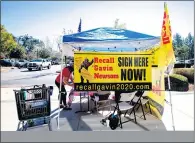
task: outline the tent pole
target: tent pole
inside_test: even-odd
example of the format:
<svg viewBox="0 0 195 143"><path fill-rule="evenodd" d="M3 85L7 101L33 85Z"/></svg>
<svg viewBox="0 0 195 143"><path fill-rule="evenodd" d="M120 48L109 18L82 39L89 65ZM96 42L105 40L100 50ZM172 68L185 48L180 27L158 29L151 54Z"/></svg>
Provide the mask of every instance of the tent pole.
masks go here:
<svg viewBox="0 0 195 143"><path fill-rule="evenodd" d="M172 101L171 90L170 81L170 77L168 73L168 83L169 95L171 107L172 121L173 130L175 131L174 118L173 114Z"/></svg>
<svg viewBox="0 0 195 143"><path fill-rule="evenodd" d="M62 79L63 81L62 77L63 63L63 51L61 51L61 66L60 79L60 84L59 97L59 105L58 118L58 129L60 129L59 125L60 113L60 107L61 95L62 81L63 83Z"/></svg>

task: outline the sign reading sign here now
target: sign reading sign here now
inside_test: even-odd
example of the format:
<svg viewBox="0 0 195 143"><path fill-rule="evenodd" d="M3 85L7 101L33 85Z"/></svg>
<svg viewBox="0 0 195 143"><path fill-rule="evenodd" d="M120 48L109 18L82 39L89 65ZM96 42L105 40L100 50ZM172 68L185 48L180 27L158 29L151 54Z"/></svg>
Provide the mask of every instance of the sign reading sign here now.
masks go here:
<svg viewBox="0 0 195 143"><path fill-rule="evenodd" d="M98 52L91 53L83 52L79 52L74 54L74 75L75 91L94 91L99 90L104 91L137 90L150 90L151 88L152 74L151 70L152 66L152 59L150 54L144 53L107 53Z"/></svg>

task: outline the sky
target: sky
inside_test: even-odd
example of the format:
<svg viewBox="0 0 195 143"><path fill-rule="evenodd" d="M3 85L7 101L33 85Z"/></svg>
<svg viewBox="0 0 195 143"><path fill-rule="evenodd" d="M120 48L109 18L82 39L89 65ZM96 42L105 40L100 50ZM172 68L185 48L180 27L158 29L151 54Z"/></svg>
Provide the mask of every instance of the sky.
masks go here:
<svg viewBox="0 0 195 143"><path fill-rule="evenodd" d="M103 27L113 27L115 19L119 18L119 23L125 23L128 30L139 32L155 36L160 36L162 24L164 8L164 1L55 1L2 1L1 4L1 22L5 27L8 31L16 36L27 34L36 38L43 40L47 37L49 37L50 41L54 43L57 36L61 35L64 28L68 31L69 30L73 30L73 32L77 32L80 19L82 19L82 31L89 30L94 28ZM178 33L185 37L189 32L194 36L194 1L168 1L167 3L168 7L172 30L172 34Z"/></svg>

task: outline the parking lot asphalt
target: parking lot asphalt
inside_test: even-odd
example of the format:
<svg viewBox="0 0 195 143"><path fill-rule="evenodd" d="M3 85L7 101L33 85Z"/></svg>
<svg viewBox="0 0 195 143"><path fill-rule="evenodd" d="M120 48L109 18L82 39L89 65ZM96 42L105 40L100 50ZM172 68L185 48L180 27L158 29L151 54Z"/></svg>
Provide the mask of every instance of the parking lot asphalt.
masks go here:
<svg viewBox="0 0 195 143"><path fill-rule="evenodd" d="M55 79L58 73L55 72L58 71L59 71L61 67L60 65L54 65L49 69L43 69L42 71L38 71L32 70L34 71L28 71L28 69L24 68L20 69L16 68L12 69L7 72L2 72L1 75L1 87L19 87L23 86L38 85L44 84L49 85L54 85L55 83Z"/></svg>

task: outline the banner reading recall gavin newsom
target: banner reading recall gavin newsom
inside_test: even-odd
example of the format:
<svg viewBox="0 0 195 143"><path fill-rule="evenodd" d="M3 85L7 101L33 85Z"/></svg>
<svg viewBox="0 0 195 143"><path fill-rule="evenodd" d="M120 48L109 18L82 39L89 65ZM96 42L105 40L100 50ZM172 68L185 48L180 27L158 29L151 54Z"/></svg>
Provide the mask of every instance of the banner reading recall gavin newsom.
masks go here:
<svg viewBox="0 0 195 143"><path fill-rule="evenodd" d="M75 85L74 87L76 91L95 91L99 90L104 91L117 91L148 90L152 90L152 75L151 66L152 62L151 59L151 55L146 53L116 53L108 52L110 53L96 52L75 52L74 55L74 81Z"/></svg>

